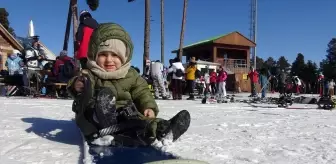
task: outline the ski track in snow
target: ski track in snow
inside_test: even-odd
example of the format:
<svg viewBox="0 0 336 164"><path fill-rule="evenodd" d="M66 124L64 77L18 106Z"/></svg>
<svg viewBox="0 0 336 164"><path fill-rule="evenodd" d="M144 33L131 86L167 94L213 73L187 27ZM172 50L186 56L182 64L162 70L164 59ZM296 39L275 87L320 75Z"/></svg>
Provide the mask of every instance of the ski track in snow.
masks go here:
<svg viewBox="0 0 336 164"><path fill-rule="evenodd" d="M191 113L191 125L188 131L176 142L172 144L162 145L161 149L165 151L187 159L196 159L206 161L213 164L243 164L247 163L270 164L282 164L286 163L295 164L303 163L310 164L329 164L336 163L336 130L335 111L331 111L308 109L278 109L269 104L256 104L261 108L254 108L245 103L211 104L201 104L200 100L194 101L175 101L169 100L165 101L159 100L158 104L160 109L159 117L168 119L181 110L186 109ZM0 128L0 163L56 163L60 164L67 163L82 163L81 137L75 124L72 120L74 115L71 109L72 100L32 99L7 98L0 97L0 112L1 121Z"/></svg>

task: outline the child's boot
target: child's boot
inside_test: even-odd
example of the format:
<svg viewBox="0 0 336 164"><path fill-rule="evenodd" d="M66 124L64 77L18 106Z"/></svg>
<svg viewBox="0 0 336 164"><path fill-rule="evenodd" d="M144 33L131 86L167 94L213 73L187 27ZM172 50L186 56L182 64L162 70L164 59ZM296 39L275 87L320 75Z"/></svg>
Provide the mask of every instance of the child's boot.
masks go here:
<svg viewBox="0 0 336 164"><path fill-rule="evenodd" d="M161 120L157 125L157 138L158 140L162 140L164 138L170 133L172 133L173 137L173 141L176 141L180 136L186 132L189 127L190 123L190 115L188 111L184 110L182 110L172 118L169 120Z"/></svg>

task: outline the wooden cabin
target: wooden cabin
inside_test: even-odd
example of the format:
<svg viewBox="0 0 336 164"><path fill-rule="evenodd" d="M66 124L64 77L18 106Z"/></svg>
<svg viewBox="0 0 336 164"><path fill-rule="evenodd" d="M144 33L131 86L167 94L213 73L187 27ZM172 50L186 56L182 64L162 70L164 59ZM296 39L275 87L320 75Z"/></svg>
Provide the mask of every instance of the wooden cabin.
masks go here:
<svg viewBox="0 0 336 164"><path fill-rule="evenodd" d="M206 61L211 62L218 63L224 67L227 71L234 72L229 77L227 81L227 89L233 91L237 90L238 84L242 92L250 92L251 85L249 81L246 77L250 67L250 49L257 46L256 44L240 33L236 31L231 33L215 37L185 46L183 48L183 56L186 56L187 63L191 57L195 57L197 61L198 60ZM172 50L172 53L176 53L176 56L178 56L179 50Z"/></svg>
<svg viewBox="0 0 336 164"><path fill-rule="evenodd" d="M7 69L5 65L7 58L8 55L12 53L14 49L16 49L20 51L23 50L23 46L16 40L14 36L9 33L4 27L1 23L0 25L0 70L5 70Z"/></svg>

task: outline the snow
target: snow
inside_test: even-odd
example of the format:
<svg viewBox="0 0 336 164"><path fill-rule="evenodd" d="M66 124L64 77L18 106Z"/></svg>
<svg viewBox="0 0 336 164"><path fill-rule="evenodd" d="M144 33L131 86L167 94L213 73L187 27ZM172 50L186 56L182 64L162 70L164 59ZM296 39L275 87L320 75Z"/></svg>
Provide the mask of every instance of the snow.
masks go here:
<svg viewBox="0 0 336 164"><path fill-rule="evenodd" d="M252 163L265 164L304 163L308 164L312 163L327 164L336 163L336 130L335 111L308 109L285 109L277 108L271 104L253 104L257 107L244 103L212 104L201 104L201 100L193 101L158 100L160 112L159 117L168 119L181 110L186 109L191 113L191 125L188 131L175 143L167 143L159 145L164 151L189 159L196 159L206 161L212 164L218 164L222 163L231 164L240 163L238 164ZM7 164L16 163L55 163L59 164L68 163L83 163L83 148L81 136L73 120L74 115L71 110L72 100L32 99L15 97L11 98L0 97L0 161ZM293 104L297 107L315 107L316 105Z"/></svg>
<svg viewBox="0 0 336 164"><path fill-rule="evenodd" d="M109 135L105 135L107 136L104 136L100 138L98 138L93 141L92 140L92 144L103 146L107 146L112 144L113 142L113 138L114 140L113 136Z"/></svg>

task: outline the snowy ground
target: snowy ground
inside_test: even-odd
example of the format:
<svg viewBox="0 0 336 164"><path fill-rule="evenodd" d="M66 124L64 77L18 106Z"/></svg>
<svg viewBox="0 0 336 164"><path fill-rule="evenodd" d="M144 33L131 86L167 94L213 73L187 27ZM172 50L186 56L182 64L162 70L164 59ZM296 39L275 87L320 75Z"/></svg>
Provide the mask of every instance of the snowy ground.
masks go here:
<svg viewBox="0 0 336 164"><path fill-rule="evenodd" d="M164 148L168 152L187 158L198 159L214 164L220 164L224 163L231 164L257 163L264 164L300 164L304 163L329 164L336 163L336 130L335 111L330 111L310 109L283 109L275 108L275 105L269 105L255 104L259 107L252 107L248 104L241 103L227 104L202 104L198 101L157 101L161 111L159 117L168 119L180 110L185 109L190 111L192 118L191 126L188 132L175 143ZM59 164L82 163L82 155L81 138L75 124L70 120L74 117L71 108L72 101L66 100L7 98L0 97L0 105L0 161L7 164L16 163L55 163ZM307 106L302 104L294 106Z"/></svg>

